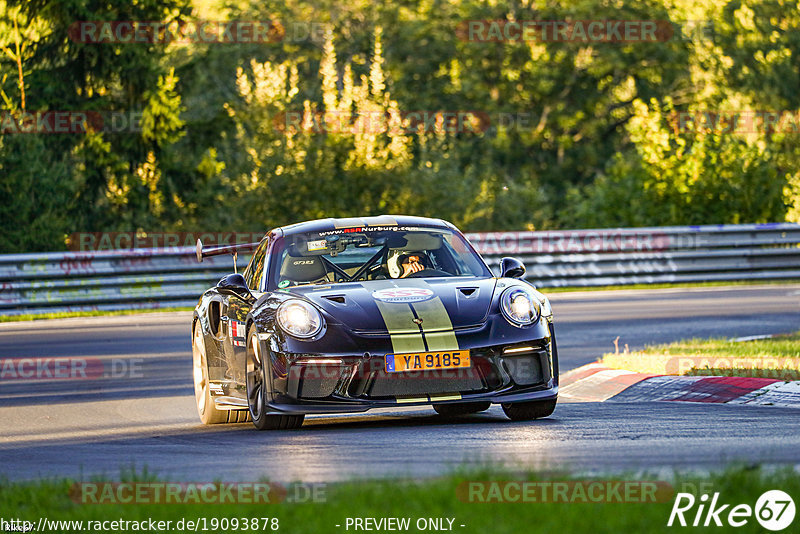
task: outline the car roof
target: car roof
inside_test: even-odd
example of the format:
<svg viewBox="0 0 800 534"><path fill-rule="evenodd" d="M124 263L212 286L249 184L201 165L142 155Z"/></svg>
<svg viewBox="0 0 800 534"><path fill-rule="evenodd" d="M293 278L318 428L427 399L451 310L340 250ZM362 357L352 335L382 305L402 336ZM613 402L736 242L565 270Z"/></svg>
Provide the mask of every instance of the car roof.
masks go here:
<svg viewBox="0 0 800 534"><path fill-rule="evenodd" d="M400 215L381 215L379 216L344 218L327 218L303 222L285 226L276 229L284 235L289 235L308 232L319 232L337 229L395 226L417 226L447 229L456 229L452 224L443 220L423 217Z"/></svg>

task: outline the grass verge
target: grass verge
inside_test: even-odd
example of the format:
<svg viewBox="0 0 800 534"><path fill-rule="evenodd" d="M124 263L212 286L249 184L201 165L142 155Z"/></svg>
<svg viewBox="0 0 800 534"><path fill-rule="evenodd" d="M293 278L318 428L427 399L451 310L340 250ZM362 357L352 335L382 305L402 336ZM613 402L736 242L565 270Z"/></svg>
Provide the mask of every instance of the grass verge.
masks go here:
<svg viewBox="0 0 800 534"><path fill-rule="evenodd" d="M734 376L773 378L787 380L800 380L800 332L771 338L737 342L727 339L693 339L662 345L648 346L643 351L610 353L602 355L601 363L611 368L646 373L675 375Z"/></svg>
<svg viewBox="0 0 800 534"><path fill-rule="evenodd" d="M317 534L354 531L354 527L346 528L349 518L410 518L409 532L420 532L416 522L421 518L444 518L441 526L448 526L451 518L453 527L444 529L466 534L516 534L526 532L551 532L568 533L674 532L675 527L666 527L678 491L697 496L696 505L684 514L689 526L696 515L701 495L719 493L719 504L755 506L759 496L768 490L780 489L798 501L800 497L800 474L789 468L774 470L768 473L758 468L730 468L723 472L706 475L674 475L669 481L659 482L659 492L613 492L613 484L622 481L645 482L651 485L656 480L637 477L587 478L565 475L509 475L491 471L454 475L426 481L367 481L330 485L316 490L316 502L295 498L300 494L290 485L286 501L270 504L214 504L190 502L151 504L83 504L71 480L45 481L25 483L0 483L0 518L21 519L37 525L41 517L51 521L80 521L85 531L89 521L141 520L172 521L172 527L159 529L163 532L192 531L174 528L180 519L202 522L197 531L225 532L272 531L275 525L282 532ZM763 532L755 516L751 516L743 527L732 528L724 524L726 514L722 514L723 528L712 528L717 532ZM77 531L77 524L59 524L59 532ZM558 494L556 485L566 483L567 490ZM591 483L601 482L599 491L591 490ZM709 530L702 527L694 530L691 526L680 531ZM251 529L254 518L258 519L257 529ZM527 487L526 494L516 488ZM519 485L504 485L505 480ZM470 486L481 481L483 486ZM498 493L491 488L502 488ZM514 502L497 502L510 499Z"/></svg>
<svg viewBox="0 0 800 534"><path fill-rule="evenodd" d="M763 285L781 285L795 283L800 283L800 279L796 280L766 281L743 281L723 282L646 284L587 287L541 287L540 290L547 294L587 291L632 290L678 288L704 288ZM63 312L15 315L0 315L0 323L9 322L81 317L109 316L128 315L144 313L181 311L191 311L193 307L177 307L173 308L149 309L111 311L99 311L95 310L89 311Z"/></svg>
<svg viewBox="0 0 800 534"><path fill-rule="evenodd" d="M65 318L108 316L114 316L133 315L145 313L187 311L191 311L193 307L167 307L169 308L146 309L119 310L115 311L104 311L96 310L69 312L58 312L35 314L11 315L0 315L0 323L26 321L43 320Z"/></svg>
<svg viewBox="0 0 800 534"><path fill-rule="evenodd" d="M626 285L597 286L587 287L538 287L544 294L585 291L633 290L652 289L687 288L707 288L730 287L764 286L794 284L800 283L800 279L789 279L787 280L753 280L731 281L722 281L687 283L634 284Z"/></svg>

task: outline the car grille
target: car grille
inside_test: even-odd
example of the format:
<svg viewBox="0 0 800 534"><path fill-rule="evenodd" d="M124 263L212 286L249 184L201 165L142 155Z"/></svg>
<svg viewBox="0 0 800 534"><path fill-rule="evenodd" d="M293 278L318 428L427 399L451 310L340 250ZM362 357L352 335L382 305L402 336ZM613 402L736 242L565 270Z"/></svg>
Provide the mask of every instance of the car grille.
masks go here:
<svg viewBox="0 0 800 534"><path fill-rule="evenodd" d="M514 353L504 353L500 360L505 371L511 378L516 385L523 386L528 386L545 383L551 378L549 358L549 354L547 350L531 347L532 350Z"/></svg>
<svg viewBox="0 0 800 534"><path fill-rule="evenodd" d="M399 373L386 373L380 370L374 374L371 382L368 387L368 397L387 397L411 395L432 394L458 392L474 392L486 389L479 373L474 367L469 369L453 370L444 372L438 371Z"/></svg>

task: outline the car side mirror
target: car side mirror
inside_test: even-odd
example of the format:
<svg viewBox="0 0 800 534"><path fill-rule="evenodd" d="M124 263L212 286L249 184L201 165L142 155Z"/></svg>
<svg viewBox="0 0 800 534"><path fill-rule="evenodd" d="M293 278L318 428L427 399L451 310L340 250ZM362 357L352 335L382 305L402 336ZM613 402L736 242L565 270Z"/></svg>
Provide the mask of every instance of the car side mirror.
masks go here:
<svg viewBox="0 0 800 534"><path fill-rule="evenodd" d="M217 284L217 289L223 293L234 294L244 299L249 299L253 297L242 275L237 273L232 273L221 278Z"/></svg>
<svg viewBox="0 0 800 534"><path fill-rule="evenodd" d="M521 278L526 274L526 269L523 263L518 259L511 257L505 257L501 259L501 277L517 278Z"/></svg>

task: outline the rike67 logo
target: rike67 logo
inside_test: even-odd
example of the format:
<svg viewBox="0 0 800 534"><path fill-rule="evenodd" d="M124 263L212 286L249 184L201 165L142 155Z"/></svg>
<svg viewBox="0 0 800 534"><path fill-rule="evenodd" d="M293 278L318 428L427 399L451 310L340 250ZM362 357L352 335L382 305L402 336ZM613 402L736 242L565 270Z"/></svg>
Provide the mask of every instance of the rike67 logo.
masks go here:
<svg viewBox="0 0 800 534"><path fill-rule="evenodd" d="M678 493L668 520L667 526L686 526L690 524L695 527L722 526L726 524L733 527L741 527L748 523L754 515L758 523L764 528L771 531L782 531L792 524L796 513L795 504L791 496L780 490L770 490L760 496L753 507L747 504L739 504L734 506L720 503L720 493L715 491L709 501L709 494L703 494L698 500L692 493Z"/></svg>

